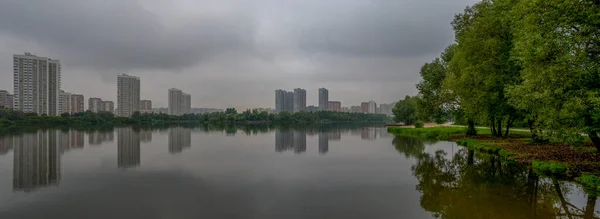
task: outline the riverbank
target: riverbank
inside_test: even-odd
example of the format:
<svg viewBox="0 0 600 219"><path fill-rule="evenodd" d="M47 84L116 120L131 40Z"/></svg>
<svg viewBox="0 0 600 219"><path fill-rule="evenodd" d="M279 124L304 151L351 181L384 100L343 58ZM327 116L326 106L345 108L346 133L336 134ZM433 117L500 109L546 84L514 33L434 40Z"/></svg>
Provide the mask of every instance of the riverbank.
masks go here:
<svg viewBox="0 0 600 219"><path fill-rule="evenodd" d="M397 127L389 127L388 132L395 135L451 141L457 142L458 145L464 146L470 149L498 155L507 160L521 163L530 166L534 171L544 175L576 181L584 185L597 191L600 191L600 156L591 142L586 142L582 147L576 147L564 144L558 143L535 144L531 143L530 133L522 131L512 131L508 137L500 138L492 137L489 129L478 129L478 136L465 136L466 128L460 127L405 128Z"/></svg>

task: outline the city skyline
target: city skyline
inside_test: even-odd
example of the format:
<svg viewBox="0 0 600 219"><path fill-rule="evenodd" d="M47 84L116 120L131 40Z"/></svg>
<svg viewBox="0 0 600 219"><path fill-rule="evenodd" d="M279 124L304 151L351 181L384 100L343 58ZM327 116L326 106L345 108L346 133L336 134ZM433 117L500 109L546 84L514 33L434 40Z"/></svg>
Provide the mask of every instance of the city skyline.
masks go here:
<svg viewBox="0 0 600 219"><path fill-rule="evenodd" d="M292 0L285 4L270 1L248 2L240 1L210 2L215 7L205 7L205 1L176 0L167 2L141 0L126 4L116 0L76 2L42 2L38 4L24 4L18 1L10 2L0 9L0 69L12 72L11 56L27 51L60 60L63 68L61 90L116 102L116 75L124 72L143 78L141 92L144 99L152 100L156 107L168 106L166 93L158 88L178 87L192 95L194 107L213 108L236 108L241 109L273 106L272 91L279 88L290 90L300 86L310 92L324 86L335 92L330 98L353 106L365 100L380 102L393 102L407 95L414 95L418 92L414 86L420 80L418 72L422 64L435 58L455 38L449 20L475 0L389 1L353 1L345 5L337 1L306 1ZM0 89L12 91L12 74L0 74ZM129 12L127 17L117 20L112 14L121 14L123 9ZM307 102L314 103L317 97L309 92Z"/></svg>

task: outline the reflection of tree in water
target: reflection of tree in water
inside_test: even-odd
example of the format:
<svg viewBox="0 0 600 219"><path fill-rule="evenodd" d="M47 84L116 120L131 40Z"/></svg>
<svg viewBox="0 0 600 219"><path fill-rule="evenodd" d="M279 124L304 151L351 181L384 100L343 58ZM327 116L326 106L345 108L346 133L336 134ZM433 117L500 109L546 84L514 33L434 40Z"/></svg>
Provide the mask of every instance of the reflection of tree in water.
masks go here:
<svg viewBox="0 0 600 219"><path fill-rule="evenodd" d="M422 207L433 214L437 218L553 218L557 217L566 218L594 218L594 207L596 203L596 195L589 195L587 206L577 207L571 203L564 197L572 191L572 184L546 179L541 179L529 169L521 165L503 162L496 157L467 150L466 148L461 148L449 160L446 152L442 150L437 151L432 154L424 152L426 143L418 139L403 137L397 137L392 141L398 151L408 157L416 158L417 162L412 168L413 173L419 182L417 188L422 194L420 202Z"/></svg>

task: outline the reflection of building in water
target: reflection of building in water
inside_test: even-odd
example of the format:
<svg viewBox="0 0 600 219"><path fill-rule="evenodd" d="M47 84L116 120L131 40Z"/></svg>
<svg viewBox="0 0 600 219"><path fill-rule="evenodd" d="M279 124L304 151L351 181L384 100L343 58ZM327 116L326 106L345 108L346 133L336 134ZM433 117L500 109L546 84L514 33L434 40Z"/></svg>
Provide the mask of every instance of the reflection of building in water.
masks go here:
<svg viewBox="0 0 600 219"><path fill-rule="evenodd" d="M338 128L338 130L334 130L329 132L327 132L328 139L330 140L334 140L338 141L341 140L341 132Z"/></svg>
<svg viewBox="0 0 600 219"><path fill-rule="evenodd" d="M276 130L275 145L275 151L280 152L293 149L297 153L302 153L306 151L306 131L286 131Z"/></svg>
<svg viewBox="0 0 600 219"><path fill-rule="evenodd" d="M139 133L130 128L120 128L117 130L118 140L118 167L123 168L135 167L140 165L140 137Z"/></svg>
<svg viewBox="0 0 600 219"><path fill-rule="evenodd" d="M326 133L321 133L320 132L318 141L319 149L319 153L324 154L328 152L329 144L329 135Z"/></svg>
<svg viewBox="0 0 600 219"><path fill-rule="evenodd" d="M45 187L51 185L58 184L61 178L60 171L60 150L58 145L60 132L53 129L53 131L40 131L33 133L24 134L13 138L13 143L15 147L13 162L13 189L15 190L28 192L41 187Z"/></svg>
<svg viewBox="0 0 600 219"><path fill-rule="evenodd" d="M370 127L363 127L361 131L361 139L372 140L376 139L376 128Z"/></svg>
<svg viewBox="0 0 600 219"><path fill-rule="evenodd" d="M351 130L350 131L350 135L354 136L358 136L362 134L361 129L353 129Z"/></svg>
<svg viewBox="0 0 600 219"><path fill-rule="evenodd" d="M145 143L153 141L152 140L152 131L150 130L140 130L139 133L140 137L140 141Z"/></svg>
<svg viewBox="0 0 600 219"><path fill-rule="evenodd" d="M381 138L390 138L395 137L392 134L388 133L386 128L376 128L376 135L380 137Z"/></svg>
<svg viewBox="0 0 600 219"><path fill-rule="evenodd" d="M179 127L169 128L169 153L176 154L174 153L179 153L183 151L183 149L191 147L191 129Z"/></svg>
<svg viewBox="0 0 600 219"><path fill-rule="evenodd" d="M11 136L3 136L5 137L0 137L0 155L1 155L8 153L11 149L12 151L13 145L13 137Z"/></svg>
<svg viewBox="0 0 600 219"><path fill-rule="evenodd" d="M306 132L302 131L295 131L293 137L294 141L293 142L294 152L297 153L302 153L306 151Z"/></svg>
<svg viewBox="0 0 600 219"><path fill-rule="evenodd" d="M84 132L80 131L72 130L71 131L61 132L57 135L59 135L59 149L61 153L64 153L72 149L82 149L84 146Z"/></svg>
<svg viewBox="0 0 600 219"><path fill-rule="evenodd" d="M88 136L88 141L90 145L99 145L106 141L110 142L114 141L114 131L104 132L94 131L96 132L91 132Z"/></svg>

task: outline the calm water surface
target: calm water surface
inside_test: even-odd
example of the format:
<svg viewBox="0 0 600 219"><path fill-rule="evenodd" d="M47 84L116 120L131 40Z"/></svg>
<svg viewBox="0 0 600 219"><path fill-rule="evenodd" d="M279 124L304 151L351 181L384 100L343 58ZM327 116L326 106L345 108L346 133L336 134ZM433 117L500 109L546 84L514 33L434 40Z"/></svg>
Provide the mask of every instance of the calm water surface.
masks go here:
<svg viewBox="0 0 600 219"><path fill-rule="evenodd" d="M491 156L469 151L450 142L430 142L417 139L391 136L382 128L276 129L230 128L225 131L176 127L162 130L119 128L101 131L47 130L0 137L0 218L61 218L166 218L431 218L598 218L600 207L596 197L575 184L537 176L525 167L508 163Z"/></svg>

